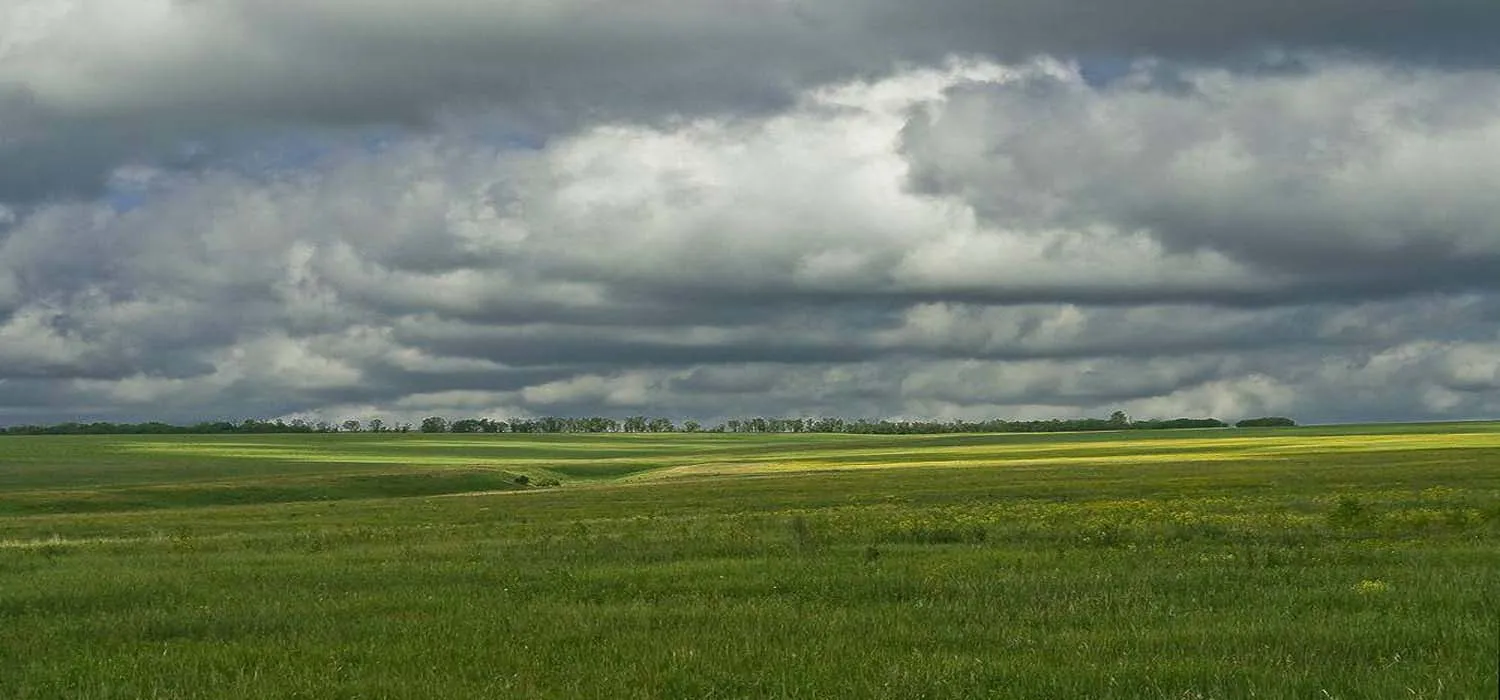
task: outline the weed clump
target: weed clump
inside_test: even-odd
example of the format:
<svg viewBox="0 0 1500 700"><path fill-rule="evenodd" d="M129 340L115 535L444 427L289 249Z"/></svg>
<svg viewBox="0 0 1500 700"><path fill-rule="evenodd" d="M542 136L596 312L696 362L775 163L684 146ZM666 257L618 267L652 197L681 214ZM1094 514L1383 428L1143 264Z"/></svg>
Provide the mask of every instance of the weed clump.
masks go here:
<svg viewBox="0 0 1500 700"><path fill-rule="evenodd" d="M799 551L807 552L816 549L818 542L805 516L797 515L790 520L789 529L794 546Z"/></svg>
<svg viewBox="0 0 1500 700"><path fill-rule="evenodd" d="M1367 522L1370 516L1367 506L1356 497L1347 495L1341 497L1328 517L1329 524L1341 528L1350 528Z"/></svg>
<svg viewBox="0 0 1500 700"><path fill-rule="evenodd" d="M987 532L984 527L977 525L968 526L956 525L951 526L937 525L912 527L906 532L904 538L911 543L928 545L947 544L976 544L983 543L987 538Z"/></svg>

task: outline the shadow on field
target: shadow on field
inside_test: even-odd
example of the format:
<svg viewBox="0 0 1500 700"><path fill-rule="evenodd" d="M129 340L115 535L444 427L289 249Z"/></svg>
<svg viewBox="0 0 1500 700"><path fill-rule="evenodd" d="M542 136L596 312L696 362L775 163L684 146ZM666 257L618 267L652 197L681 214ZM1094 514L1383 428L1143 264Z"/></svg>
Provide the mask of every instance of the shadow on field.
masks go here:
<svg viewBox="0 0 1500 700"><path fill-rule="evenodd" d="M483 492L531 490L553 483L536 484L524 475L502 470L482 469L432 470L324 475L299 478L280 478L270 481L162 485L104 489L73 489L61 491L26 491L0 495L0 514L21 515L30 514L91 513L176 508L410 497Z"/></svg>

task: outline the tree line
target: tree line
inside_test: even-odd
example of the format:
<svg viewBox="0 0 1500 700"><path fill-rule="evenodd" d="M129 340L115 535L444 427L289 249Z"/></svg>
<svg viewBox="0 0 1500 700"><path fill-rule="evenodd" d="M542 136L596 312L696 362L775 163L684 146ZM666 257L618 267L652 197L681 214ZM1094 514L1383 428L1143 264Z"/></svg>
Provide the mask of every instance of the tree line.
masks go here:
<svg viewBox="0 0 1500 700"><path fill-rule="evenodd" d="M727 420L710 426L691 419L677 422L665 417L632 416L621 419L606 417L550 417L514 419L428 417L417 423L389 423L377 417L365 422L353 419L335 423L325 421L281 420L206 421L189 425L177 425L160 422L130 423L96 422L87 423L73 422L48 425L20 425L0 428L0 434L19 435L222 434L374 433L675 433L747 433L926 434L1065 432L1207 428L1227 428L1230 424L1213 418L1189 418L1134 420L1118 410L1111 417L1022 421L997 419L974 421L902 421L832 418L783 418L753 417ZM1233 425L1243 428L1296 426L1294 419L1275 416L1241 420Z"/></svg>

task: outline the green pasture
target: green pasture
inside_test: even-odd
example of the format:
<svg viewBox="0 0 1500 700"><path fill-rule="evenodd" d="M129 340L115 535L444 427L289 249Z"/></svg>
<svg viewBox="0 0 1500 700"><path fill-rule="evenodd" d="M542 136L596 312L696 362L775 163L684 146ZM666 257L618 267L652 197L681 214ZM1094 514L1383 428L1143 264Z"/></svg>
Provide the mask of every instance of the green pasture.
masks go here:
<svg viewBox="0 0 1500 700"><path fill-rule="evenodd" d="M975 698L1494 698L1500 641L1500 424L1457 424L1033 435L400 435L0 437L0 698L673 698L804 697Z"/></svg>

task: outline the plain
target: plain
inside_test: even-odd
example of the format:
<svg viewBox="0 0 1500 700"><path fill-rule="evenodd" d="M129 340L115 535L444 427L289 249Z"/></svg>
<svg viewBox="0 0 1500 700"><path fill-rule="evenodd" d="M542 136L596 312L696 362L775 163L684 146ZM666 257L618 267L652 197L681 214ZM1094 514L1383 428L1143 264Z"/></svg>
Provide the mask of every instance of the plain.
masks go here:
<svg viewBox="0 0 1500 700"><path fill-rule="evenodd" d="M1500 642L1500 424L1462 424L1041 435L854 436L840 435L341 435L204 437L11 437L0 440L0 696L11 698L897 697L908 698L1494 698Z"/></svg>

